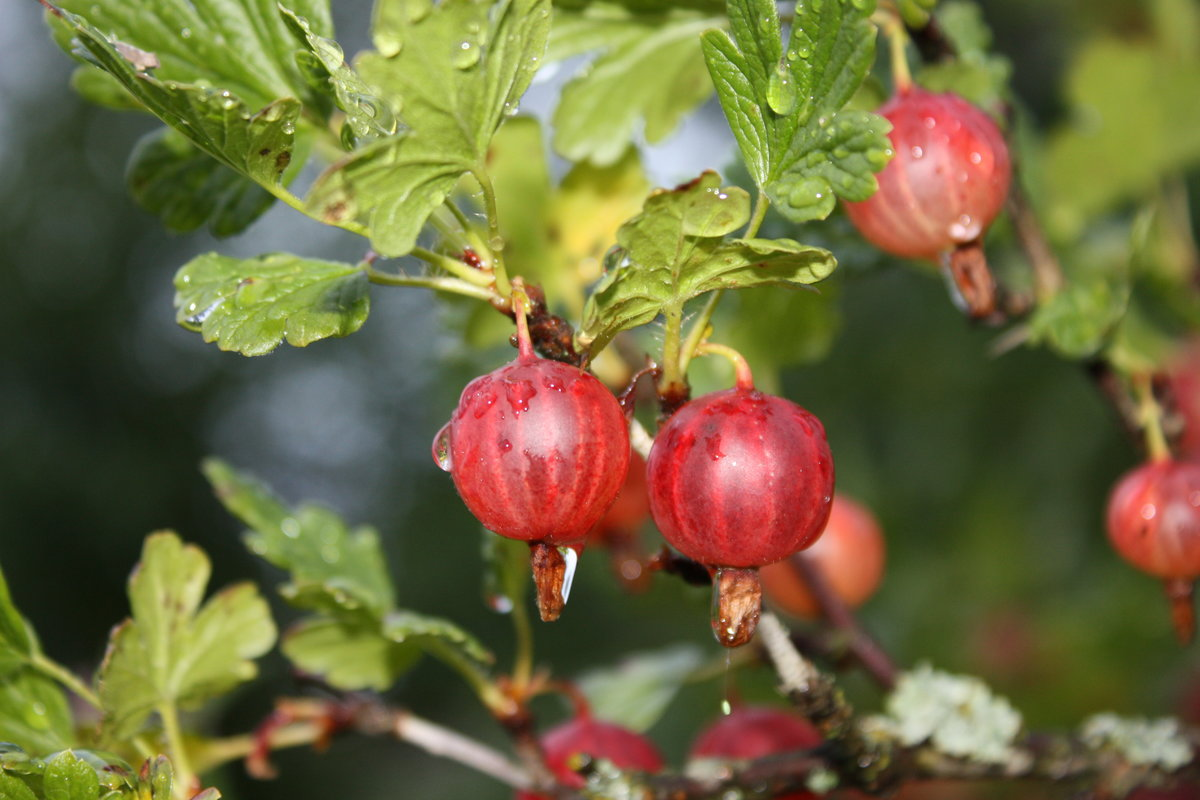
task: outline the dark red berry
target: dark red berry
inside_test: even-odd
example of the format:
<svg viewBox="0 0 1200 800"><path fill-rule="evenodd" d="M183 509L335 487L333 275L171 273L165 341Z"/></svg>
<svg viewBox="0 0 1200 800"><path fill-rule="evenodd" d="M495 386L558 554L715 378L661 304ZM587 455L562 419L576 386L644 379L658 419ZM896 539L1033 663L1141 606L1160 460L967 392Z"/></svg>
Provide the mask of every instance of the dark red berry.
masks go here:
<svg viewBox="0 0 1200 800"><path fill-rule="evenodd" d="M658 432L647 468L652 516L666 540L684 555L712 567L755 567L778 561L810 545L822 531L829 516L834 483L833 460L819 419L786 399L741 387L705 395L681 407Z"/></svg>
<svg viewBox="0 0 1200 800"><path fill-rule="evenodd" d="M883 250L896 256L937 260L942 253L980 238L1004 205L1011 177L1011 165L1006 142L991 116L952 93L935 94L914 86L897 93L877 111L894 125L890 137L895 156L877 176L879 189L868 201L845 203L847 214L864 237Z"/></svg>
<svg viewBox="0 0 1200 800"><path fill-rule="evenodd" d="M839 494L834 497L829 518L821 537L805 552L822 571L831 588L845 604L852 608L861 605L875 592L883 576L885 556L885 543L878 523L868 509L854 500ZM813 618L820 615L821 610L811 590L799 572L787 560L763 567L760 574L766 594L780 609L797 616Z"/></svg>
<svg viewBox="0 0 1200 800"><path fill-rule="evenodd" d="M630 458L626 419L615 397L592 374L560 362L522 355L515 361L467 384L451 419L434 440L434 458L451 476L465 504L487 529L509 538L560 545L582 540L610 506L622 486Z"/></svg>
<svg viewBox="0 0 1200 800"><path fill-rule="evenodd" d="M1172 605L1176 630L1182 640L1189 640L1194 627L1191 596L1193 583L1200 575L1200 464L1169 459L1149 461L1127 473L1118 480L1109 499L1107 515L1109 539L1122 558L1139 569L1164 580Z"/></svg>
<svg viewBox="0 0 1200 800"><path fill-rule="evenodd" d="M734 709L729 715L723 716L701 733L692 746L691 757L736 760L755 759L787 752L811 749L821 744L822 738L814 726L806 720L790 712L770 707L743 707ZM816 796L806 790L781 796L778 800L809 800Z"/></svg>
<svg viewBox="0 0 1200 800"><path fill-rule="evenodd" d="M608 760L620 769L652 773L662 771L664 764L662 757L653 743L645 737L620 726L582 715L550 730L541 740L547 765L557 780L565 786L573 788L582 788L587 781L571 767L577 767L576 757L580 755ZM543 796L526 792L517 792L517 800L549 800Z"/></svg>

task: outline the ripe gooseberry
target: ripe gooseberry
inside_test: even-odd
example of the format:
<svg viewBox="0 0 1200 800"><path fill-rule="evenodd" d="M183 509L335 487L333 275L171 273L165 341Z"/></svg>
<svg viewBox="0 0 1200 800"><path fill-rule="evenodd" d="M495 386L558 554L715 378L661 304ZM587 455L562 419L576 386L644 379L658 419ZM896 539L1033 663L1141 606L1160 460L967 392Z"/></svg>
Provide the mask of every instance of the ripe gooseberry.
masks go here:
<svg viewBox="0 0 1200 800"><path fill-rule="evenodd" d="M865 602L877 589L883 575L885 556L885 542L877 521L867 508L846 496L838 494L834 496L829 518L821 537L804 553L822 572L834 593L849 607L854 608ZM791 563L783 561L762 567L760 574L764 589L769 599L783 611L799 617L815 618L821 615L821 608L803 577Z"/></svg>
<svg viewBox="0 0 1200 800"><path fill-rule="evenodd" d="M434 461L450 473L463 502L487 529L506 537L531 542L535 576L539 581L539 607L545 620L557 618L554 596L570 578L559 546L580 543L613 502L625 478L630 454L627 422L618 401L598 379L578 367L537 357L533 351L518 290L514 291L519 353L514 361L467 384L455 412L433 441Z"/></svg>
<svg viewBox="0 0 1200 800"><path fill-rule="evenodd" d="M954 93L932 93L914 85L900 90L876 112L892 122L890 137L895 156L877 176L879 190L866 201L845 203L846 212L863 236L886 252L903 257L937 260L942 253L980 238L1002 208L1011 180L1011 166L1007 145L998 127L990 116Z"/></svg>
<svg viewBox="0 0 1200 800"><path fill-rule="evenodd" d="M755 759L790 751L810 749L822 744L822 737L812 724L793 713L770 707L738 707L706 728L695 741L691 750L691 758L736 759ZM810 800L816 796L805 790L780 796L777 800Z"/></svg>
<svg viewBox="0 0 1200 800"><path fill-rule="evenodd" d="M1115 485L1108 502L1107 525L1110 540L1121 557L1140 570L1164 580L1176 631L1182 641L1189 641L1194 630L1192 595L1193 582L1200 576L1200 464L1162 458L1147 462L1122 476Z"/></svg>
<svg viewBox="0 0 1200 800"><path fill-rule="evenodd" d="M822 424L815 416L791 401L757 391L745 361L734 353L738 374L736 387L691 400L674 413L657 433L647 466L652 517L666 540L684 555L715 570L713 630L721 644L732 647L748 642L757 623L762 595L756 568L783 559L815 542L828 520L834 483L833 461Z"/></svg>
<svg viewBox="0 0 1200 800"><path fill-rule="evenodd" d="M583 713L549 731L541 739L547 766L558 781L569 788L583 788L587 781L572 768L578 756L583 755L608 760L621 769L653 773L661 771L664 766L663 758L653 743L645 737L618 725L594 719L588 713ZM517 800L550 800L546 796L522 791L516 794Z"/></svg>

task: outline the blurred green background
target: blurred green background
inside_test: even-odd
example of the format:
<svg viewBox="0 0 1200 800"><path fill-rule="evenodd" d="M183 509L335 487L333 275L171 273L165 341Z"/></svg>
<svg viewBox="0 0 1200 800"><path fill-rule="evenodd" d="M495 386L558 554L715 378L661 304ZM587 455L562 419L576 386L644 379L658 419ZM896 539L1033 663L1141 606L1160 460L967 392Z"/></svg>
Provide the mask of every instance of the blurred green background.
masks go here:
<svg viewBox="0 0 1200 800"><path fill-rule="evenodd" d="M481 603L478 528L428 453L464 382L508 358L504 349L470 352L453 331L458 317L420 291L376 290L368 324L354 336L254 359L219 352L173 323L171 277L180 263L208 249L246 256L277 249L352 260L362 255L360 242L278 207L234 240L168 235L127 197L122 183L125 157L151 121L85 106L66 86L72 64L51 42L36 2L25 0L0 6L0 195L7 199L0 227L0 558L18 606L31 618L51 655L85 673L99 661L108 629L128 613L123 586L146 532L171 527L213 555L215 585L248 578L273 584L277 574L243 550L239 526L218 507L196 466L210 453L256 473L288 500L314 499L382 530L403 605L456 619L504 656L510 648L508 624ZM1175 644L1158 584L1120 563L1106 544L1102 515L1108 487L1139 458L1082 368L1042 350L1020 349L994 358L997 330L968 326L934 276L850 248L821 303L834 303L843 319L828 359L784 374L785 393L824 419L837 462L839 487L875 508L888 537L889 564L883 589L863 610L863 620L903 665L927 660L944 669L978 674L1012 699L1033 726L1062 729L1101 709L1155 716L1179 712L1198 675L1196 649ZM617 661L626 653L687 640L720 657L707 629L707 593L662 579L646 595L624 596L599 553L585 559L563 620L537 629L538 660L566 676ZM981 4L999 50L1013 61L1013 85L1034 128L1046 131L1062 122L1069 106L1061 82L1075 54L1097 35L1137 38L1153 27L1141 2L992 0ZM399 743L346 738L323 754L283 752L281 779L259 784L234 767L212 778L227 798L296 798L347 792L346 773L354 774L352 797L503 798L510 793L483 777ZM504 737L449 672L425 662L393 691L395 701L498 745ZM707 166L724 121L710 104L673 140L647 151L654 180L673 184ZM651 733L677 764L699 725L717 713L723 682L689 686ZM203 723L222 733L247 730L269 711L273 695L294 691L281 658L267 659L262 680L234 696ZM348 53L365 45L368 2L335 0L336 27ZM753 700L770 697L769 674L738 676L740 690ZM848 678L852 694L867 709L879 700L861 676ZM565 713L552 699L536 707L550 722ZM294 613L278 604L281 623Z"/></svg>

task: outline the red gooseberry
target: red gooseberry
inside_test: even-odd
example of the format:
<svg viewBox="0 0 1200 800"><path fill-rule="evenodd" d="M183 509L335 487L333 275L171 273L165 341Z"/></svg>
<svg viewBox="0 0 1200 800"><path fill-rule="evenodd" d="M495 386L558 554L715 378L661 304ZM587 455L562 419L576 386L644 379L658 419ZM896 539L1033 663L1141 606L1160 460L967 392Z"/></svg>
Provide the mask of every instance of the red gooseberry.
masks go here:
<svg viewBox="0 0 1200 800"><path fill-rule="evenodd" d="M691 758L706 758L740 760L761 758L791 751L811 749L821 744L822 738L814 726L796 714L770 707L738 707L706 728L695 741L691 750ZM816 796L806 790L780 796L779 800L811 800Z"/></svg>
<svg viewBox="0 0 1200 800"><path fill-rule="evenodd" d="M608 760L621 769L653 773L663 770L664 762L653 742L641 735L615 724L594 719L589 714L581 714L547 732L541 739L547 766L558 781L569 788L583 788L586 780L572 768L576 758L581 755ZM517 792L516 800L549 800L545 796L527 792Z"/></svg>

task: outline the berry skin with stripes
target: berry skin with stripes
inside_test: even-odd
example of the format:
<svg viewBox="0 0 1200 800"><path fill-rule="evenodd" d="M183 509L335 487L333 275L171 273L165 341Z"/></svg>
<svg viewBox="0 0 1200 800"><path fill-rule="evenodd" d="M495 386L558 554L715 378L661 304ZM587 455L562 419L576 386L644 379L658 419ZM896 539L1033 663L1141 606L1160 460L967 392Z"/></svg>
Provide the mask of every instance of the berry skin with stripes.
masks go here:
<svg viewBox="0 0 1200 800"><path fill-rule="evenodd" d="M778 561L812 544L822 532L830 513L835 469L823 426L817 418L794 402L742 386L705 395L682 406L659 431L647 465L652 517L666 540L683 554L710 567L743 568L756 567Z"/></svg>
<svg viewBox="0 0 1200 800"><path fill-rule="evenodd" d="M883 251L901 257L937 260L941 254L981 238L1004 204L1011 179L1011 161L1002 133L988 114L953 93L937 94L912 85L894 96L877 111L892 123L891 139L894 157L877 176L879 190L866 201L845 203L846 212L862 235Z"/></svg>
<svg viewBox="0 0 1200 800"><path fill-rule="evenodd" d="M433 442L434 461L449 472L464 503L487 529L511 539L559 545L582 541L614 501L625 479L630 453L627 423L618 401L598 379L577 367L525 353L510 363L469 383L462 393L457 409Z"/></svg>
<svg viewBox="0 0 1200 800"><path fill-rule="evenodd" d="M554 776L563 786L579 789L586 785L586 778L574 771L576 757L583 756L610 761L619 769L653 773L660 772L664 767L664 761L656 746L646 737L615 724L595 719L585 713L548 731L541 739L547 765ZM550 800L547 796L525 792L516 792L516 800Z"/></svg>
<svg viewBox="0 0 1200 800"><path fill-rule="evenodd" d="M705 729L694 742L689 755L694 759L747 760L814 748L822 744L822 736L811 723L794 713L777 708L752 706L734 708L730 714L721 717ZM815 800L816 795L806 790L779 796L776 800Z"/></svg>

